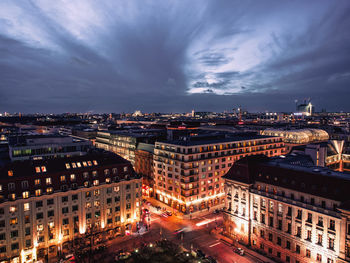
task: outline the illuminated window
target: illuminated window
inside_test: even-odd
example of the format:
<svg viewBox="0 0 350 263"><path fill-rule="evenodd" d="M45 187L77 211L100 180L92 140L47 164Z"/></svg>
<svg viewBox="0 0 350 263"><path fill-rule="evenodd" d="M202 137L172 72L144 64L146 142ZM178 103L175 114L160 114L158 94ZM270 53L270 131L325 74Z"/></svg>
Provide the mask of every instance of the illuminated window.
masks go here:
<svg viewBox="0 0 350 263"><path fill-rule="evenodd" d="M95 177L97 176L97 171L92 171L92 176Z"/></svg>
<svg viewBox="0 0 350 263"><path fill-rule="evenodd" d="M41 170L42 172L46 172L47 171L45 166L41 166Z"/></svg>
<svg viewBox="0 0 350 263"><path fill-rule="evenodd" d="M77 167L81 168L79 167L81 167L81 163L79 162L77 162Z"/></svg>
<svg viewBox="0 0 350 263"><path fill-rule="evenodd" d="M29 203L24 203L24 211L29 211L30 209L30 207Z"/></svg>
<svg viewBox="0 0 350 263"><path fill-rule="evenodd" d="M70 169L71 168L69 163L67 163L65 164L66 168L66 169Z"/></svg>
<svg viewBox="0 0 350 263"><path fill-rule="evenodd" d="M99 196L100 194L100 190L95 190L94 192L94 196Z"/></svg>
<svg viewBox="0 0 350 263"><path fill-rule="evenodd" d="M46 189L46 192L49 194L53 193L53 189L54 188L50 187Z"/></svg>
<svg viewBox="0 0 350 263"><path fill-rule="evenodd" d="M9 210L11 214L12 213L15 213L17 211L17 207L15 206L10 206Z"/></svg>
<svg viewBox="0 0 350 263"><path fill-rule="evenodd" d="M98 164L96 160L93 160L93 164L95 165L99 165Z"/></svg>
<svg viewBox="0 0 350 263"><path fill-rule="evenodd" d="M76 163L72 163L72 168L77 168Z"/></svg>
<svg viewBox="0 0 350 263"><path fill-rule="evenodd" d="M91 202L87 202L85 207L87 208L91 208L92 204L91 206Z"/></svg>
<svg viewBox="0 0 350 263"><path fill-rule="evenodd" d="M41 182L40 179L35 179L34 183L35 181L35 185L40 185Z"/></svg>
<svg viewBox="0 0 350 263"><path fill-rule="evenodd" d="M70 178L71 181L75 181L76 179L76 178L75 174L71 174L70 177Z"/></svg>
<svg viewBox="0 0 350 263"><path fill-rule="evenodd" d="M51 178L46 178L46 185L51 185L52 183L52 182Z"/></svg>
<svg viewBox="0 0 350 263"><path fill-rule="evenodd" d="M37 227L37 231L43 231L44 227L43 228L43 224L38 224Z"/></svg>
<svg viewBox="0 0 350 263"><path fill-rule="evenodd" d="M91 161L86 162L88 163L88 166L92 166L92 165Z"/></svg>
<svg viewBox="0 0 350 263"><path fill-rule="evenodd" d="M115 192L119 192L120 189L119 186L115 186L114 189Z"/></svg>
<svg viewBox="0 0 350 263"><path fill-rule="evenodd" d="M26 191L22 193L22 196L24 199L29 198L29 191Z"/></svg>
<svg viewBox="0 0 350 263"><path fill-rule="evenodd" d="M8 171L8 176L11 176L9 177L13 176L13 171L11 170Z"/></svg>
<svg viewBox="0 0 350 263"><path fill-rule="evenodd" d="M35 194L36 196L40 196L42 193L41 189L37 189L36 191L35 189Z"/></svg>
<svg viewBox="0 0 350 263"><path fill-rule="evenodd" d="M14 225L18 223L18 221L17 217L15 218L11 218L10 221L10 225Z"/></svg>
<svg viewBox="0 0 350 263"><path fill-rule="evenodd" d="M111 178L106 178L106 183L111 183Z"/></svg>
<svg viewBox="0 0 350 263"><path fill-rule="evenodd" d="M40 173L41 171L40 167L35 167L35 169L36 173Z"/></svg>
<svg viewBox="0 0 350 263"><path fill-rule="evenodd" d="M84 167L87 167L87 164L84 160L82 163Z"/></svg>
<svg viewBox="0 0 350 263"><path fill-rule="evenodd" d="M63 176L60 176L60 181L63 182L67 179L66 178L65 175L61 175Z"/></svg>
<svg viewBox="0 0 350 263"><path fill-rule="evenodd" d="M99 185L99 180L94 180L93 183L94 187L95 186Z"/></svg>
<svg viewBox="0 0 350 263"><path fill-rule="evenodd" d="M9 195L10 200L15 200L16 199L16 195L13 193Z"/></svg>
<svg viewBox="0 0 350 263"><path fill-rule="evenodd" d="M124 172L127 172L128 171L128 167L126 166L123 168Z"/></svg>
<svg viewBox="0 0 350 263"><path fill-rule="evenodd" d="M100 201L94 201L94 205L95 207L99 207L100 205Z"/></svg>
<svg viewBox="0 0 350 263"><path fill-rule="evenodd" d="M89 175L89 173L88 172L84 172L83 175L84 179L88 179Z"/></svg>
<svg viewBox="0 0 350 263"><path fill-rule="evenodd" d="M104 173L106 176L110 174L110 173L109 169L106 169L105 168Z"/></svg>
<svg viewBox="0 0 350 263"><path fill-rule="evenodd" d="M1 184L0 187L0 193L3 189L3 188Z"/></svg>

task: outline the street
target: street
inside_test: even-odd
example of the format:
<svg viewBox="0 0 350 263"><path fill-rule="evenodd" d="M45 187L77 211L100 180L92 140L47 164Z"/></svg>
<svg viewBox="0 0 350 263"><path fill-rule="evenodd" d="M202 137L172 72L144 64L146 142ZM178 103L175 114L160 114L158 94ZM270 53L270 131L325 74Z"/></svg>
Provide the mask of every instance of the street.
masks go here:
<svg viewBox="0 0 350 263"><path fill-rule="evenodd" d="M241 256L233 252L232 246L224 241L217 238L215 234L210 234L210 231L216 227L222 225L222 216L219 214L213 214L191 220L187 220L181 219L175 216L164 217L161 214L151 213L150 218L146 218L145 222L150 223L150 231L145 231L145 227L141 228L140 233L133 233L132 235L119 238L108 242L107 244L108 248L103 258L104 262L113 262L114 256L116 252L121 250L128 251L132 251L144 243L151 243L162 238L167 239L175 243L180 245L189 250L192 248L194 250L201 249L207 256L211 256L221 263L243 262L242 263L256 262L260 261L256 258L247 254ZM175 230L181 229L185 227L185 231L175 234Z"/></svg>

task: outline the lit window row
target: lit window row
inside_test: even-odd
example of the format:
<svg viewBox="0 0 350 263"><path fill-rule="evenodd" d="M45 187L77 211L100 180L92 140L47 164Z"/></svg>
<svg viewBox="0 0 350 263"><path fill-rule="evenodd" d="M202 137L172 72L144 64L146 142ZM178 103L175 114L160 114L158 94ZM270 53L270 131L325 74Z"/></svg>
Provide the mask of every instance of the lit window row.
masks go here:
<svg viewBox="0 0 350 263"><path fill-rule="evenodd" d="M87 166L91 167L93 165L97 166L98 164L96 160L91 161L93 162L89 161L85 161L79 162L66 163L65 165L67 170L68 169L74 168L89 167Z"/></svg>

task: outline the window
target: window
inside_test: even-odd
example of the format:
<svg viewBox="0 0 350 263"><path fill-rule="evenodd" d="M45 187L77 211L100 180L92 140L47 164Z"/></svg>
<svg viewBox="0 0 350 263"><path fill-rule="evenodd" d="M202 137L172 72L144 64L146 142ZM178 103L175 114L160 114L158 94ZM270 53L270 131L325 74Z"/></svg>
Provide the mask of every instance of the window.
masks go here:
<svg viewBox="0 0 350 263"><path fill-rule="evenodd" d="M37 221L39 219L43 219L43 213L37 213L36 216Z"/></svg>
<svg viewBox="0 0 350 263"><path fill-rule="evenodd" d="M18 250L19 248L19 243L15 243L11 244L11 250Z"/></svg>
<svg viewBox="0 0 350 263"><path fill-rule="evenodd" d="M322 241L323 235L322 234L318 234L317 243L318 245L322 245Z"/></svg>
<svg viewBox="0 0 350 263"><path fill-rule="evenodd" d="M23 207L24 205L24 211L29 211L30 210L30 206L29 203L24 203Z"/></svg>
<svg viewBox="0 0 350 263"><path fill-rule="evenodd" d="M69 218L64 218L62 221L63 226L64 225L68 225L69 223Z"/></svg>
<svg viewBox="0 0 350 263"><path fill-rule="evenodd" d="M36 204L36 208L42 207L43 205L43 201L37 201Z"/></svg>
<svg viewBox="0 0 350 263"><path fill-rule="evenodd" d="M310 213L308 213L307 220L308 223L312 223L312 214Z"/></svg>
<svg viewBox="0 0 350 263"><path fill-rule="evenodd" d="M15 183L9 183L8 186L8 190L10 191L14 191L15 189Z"/></svg>
<svg viewBox="0 0 350 263"><path fill-rule="evenodd" d="M53 205L54 203L54 199L48 199L47 201L47 205Z"/></svg>
<svg viewBox="0 0 350 263"><path fill-rule="evenodd" d="M317 254L316 260L320 262L322 262L322 255L318 253Z"/></svg>
<svg viewBox="0 0 350 263"><path fill-rule="evenodd" d="M27 236L31 235L31 232L30 227L26 227L25 230L25 235Z"/></svg>
<svg viewBox="0 0 350 263"><path fill-rule="evenodd" d="M98 186L99 184L99 180L94 180L93 183L94 186Z"/></svg>
<svg viewBox="0 0 350 263"><path fill-rule="evenodd" d="M36 191L35 189L35 196L41 196L42 192L42 190L41 189L37 189Z"/></svg>
<svg viewBox="0 0 350 263"><path fill-rule="evenodd" d="M60 180L61 182L65 182L66 181L66 177L67 176L64 175L60 176Z"/></svg>
<svg viewBox="0 0 350 263"><path fill-rule="evenodd" d="M62 213L65 214L69 212L69 211L68 207L63 207L62 209Z"/></svg>
<svg viewBox="0 0 350 263"><path fill-rule="evenodd" d="M74 205L73 207L72 205L72 212L77 211L78 211L78 205Z"/></svg>
<svg viewBox="0 0 350 263"><path fill-rule="evenodd" d="M328 242L329 240L328 244L328 248L332 250L334 250L334 238L329 237Z"/></svg>
<svg viewBox="0 0 350 263"><path fill-rule="evenodd" d="M77 180L76 179L76 175L75 174L71 174L70 176L70 180L73 181Z"/></svg>
<svg viewBox="0 0 350 263"><path fill-rule="evenodd" d="M99 196L100 194L100 190L95 190L94 192L94 196Z"/></svg>
<svg viewBox="0 0 350 263"><path fill-rule="evenodd" d="M78 200L78 196L79 195L76 194L72 195L72 200Z"/></svg>
<svg viewBox="0 0 350 263"><path fill-rule="evenodd" d="M286 248L290 250L291 246L291 245L290 241L286 241Z"/></svg>
<svg viewBox="0 0 350 263"><path fill-rule="evenodd" d="M22 181L21 186L22 184L22 189L26 189L30 186L29 185L28 181Z"/></svg>
<svg viewBox="0 0 350 263"><path fill-rule="evenodd" d="M307 230L307 235L306 239L307 241L311 241L311 230Z"/></svg>
<svg viewBox="0 0 350 263"><path fill-rule="evenodd" d="M48 218L49 217L53 217L54 215L54 210L49 210L47 213Z"/></svg>
<svg viewBox="0 0 350 263"><path fill-rule="evenodd" d="M97 171L92 171L92 176L95 177L98 175Z"/></svg>
<svg viewBox="0 0 350 263"><path fill-rule="evenodd" d="M30 198L29 197L29 191L26 191L22 193L23 200L24 199Z"/></svg>
<svg viewBox="0 0 350 263"><path fill-rule="evenodd" d="M117 173L117 168L113 168L112 171L112 172L115 176Z"/></svg>
<svg viewBox="0 0 350 263"><path fill-rule="evenodd" d="M281 246L282 242L281 237L277 237L277 245Z"/></svg>
<svg viewBox="0 0 350 263"><path fill-rule="evenodd" d="M47 178L46 179L46 185L51 185L52 183L52 181L50 177L49 177Z"/></svg>
<svg viewBox="0 0 350 263"><path fill-rule="evenodd" d="M323 227L323 217L319 216L318 218L318 222L317 225L321 227Z"/></svg>
<svg viewBox="0 0 350 263"><path fill-rule="evenodd" d="M66 169L70 169L71 168L69 163L64 164L66 165Z"/></svg>
<svg viewBox="0 0 350 263"><path fill-rule="evenodd" d="M10 205L9 212L11 213L15 213L17 210L17 206L13 206L15 205L11 206Z"/></svg>
<svg viewBox="0 0 350 263"><path fill-rule="evenodd" d="M333 231L335 231L335 220L330 219L329 229Z"/></svg>

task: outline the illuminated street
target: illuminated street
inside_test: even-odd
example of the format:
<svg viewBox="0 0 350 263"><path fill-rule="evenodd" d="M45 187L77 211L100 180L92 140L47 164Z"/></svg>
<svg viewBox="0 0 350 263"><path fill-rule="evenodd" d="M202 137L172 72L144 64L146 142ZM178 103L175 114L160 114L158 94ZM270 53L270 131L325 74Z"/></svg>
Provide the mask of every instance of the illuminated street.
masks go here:
<svg viewBox="0 0 350 263"><path fill-rule="evenodd" d="M217 226L222 225L222 216L218 214L214 214L191 220L182 220L175 216L163 217L162 215L152 214L150 217L151 227L150 231L121 238L111 242L106 256L110 258L110 262L113 262L113 257L117 251L121 250L128 251L132 251L143 243L153 243L161 237L172 241L177 244L182 245L187 249L191 249L191 246L194 250L201 249L207 256L211 256L221 263L244 262L264 262L248 254L241 256L233 252L231 245L217 238L214 234L208 233ZM181 239L181 234L174 234L175 230L181 229L185 227L186 231Z"/></svg>

